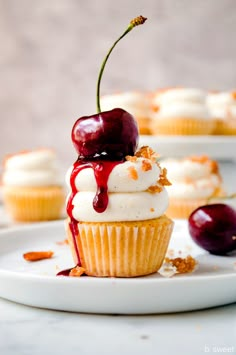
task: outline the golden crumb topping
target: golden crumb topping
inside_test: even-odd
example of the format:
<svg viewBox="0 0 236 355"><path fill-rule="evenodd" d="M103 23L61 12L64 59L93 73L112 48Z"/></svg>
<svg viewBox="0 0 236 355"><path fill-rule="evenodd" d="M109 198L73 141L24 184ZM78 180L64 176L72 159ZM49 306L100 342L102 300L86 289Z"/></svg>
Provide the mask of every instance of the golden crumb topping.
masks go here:
<svg viewBox="0 0 236 355"><path fill-rule="evenodd" d="M140 157L144 158L149 159L154 162L156 162L157 157L159 156L153 149L148 146L142 146L135 154L136 157Z"/></svg>
<svg viewBox="0 0 236 355"><path fill-rule="evenodd" d="M183 274L184 273L190 273L194 271L197 265L197 261L191 256L189 255L185 258L177 257L172 259L167 257L166 259L165 257L165 262L170 264L176 268L177 273Z"/></svg>
<svg viewBox="0 0 236 355"><path fill-rule="evenodd" d="M132 162L136 162L137 160L137 156L131 156L129 155L125 157L126 160Z"/></svg>
<svg viewBox="0 0 236 355"><path fill-rule="evenodd" d="M163 187L158 185L152 185L154 186L150 186L147 190L148 192L153 193L160 193L163 189Z"/></svg>
<svg viewBox="0 0 236 355"><path fill-rule="evenodd" d="M171 184L167 177L167 169L165 168L164 167L161 171L160 177L159 178L158 183L163 186L170 186Z"/></svg>
<svg viewBox="0 0 236 355"><path fill-rule="evenodd" d="M85 269L82 267L77 266L73 268L72 268L69 274L70 277L79 277L85 273Z"/></svg>
<svg viewBox="0 0 236 355"><path fill-rule="evenodd" d="M146 159L142 161L142 165L141 169L144 171L147 171L152 170L152 165L149 160L146 160Z"/></svg>
<svg viewBox="0 0 236 355"><path fill-rule="evenodd" d="M138 173L136 169L134 168L136 167L131 166L127 169L129 173L128 175L131 179L136 180L138 180Z"/></svg>

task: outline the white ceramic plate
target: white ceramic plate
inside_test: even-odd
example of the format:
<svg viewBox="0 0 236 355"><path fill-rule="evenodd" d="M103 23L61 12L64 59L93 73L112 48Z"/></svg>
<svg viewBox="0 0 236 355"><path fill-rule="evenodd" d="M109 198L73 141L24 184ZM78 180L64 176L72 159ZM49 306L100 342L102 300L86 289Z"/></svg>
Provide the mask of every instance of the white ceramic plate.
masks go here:
<svg viewBox="0 0 236 355"><path fill-rule="evenodd" d="M188 236L186 221L176 221L170 248L178 252L189 253L199 259L199 267L193 274L176 275L172 278L165 278L157 274L144 277L128 279L81 277L82 278L56 277L56 273L60 270L72 267L73 263L68 245L60 245L56 243L65 239L63 222L59 221L19 227L5 230L0 233L0 296L9 300L32 306L68 311L97 313L138 314L174 312L193 310L228 304L236 301L236 255L228 257L219 257L210 255L194 245ZM34 262L26 262L22 256L25 252L35 250L50 250L55 251L55 256L51 259Z"/></svg>
<svg viewBox="0 0 236 355"><path fill-rule="evenodd" d="M140 146L144 145L148 145L158 152L162 157L183 157L187 155L208 155L212 158L217 159L225 159L236 160L236 136L152 136L144 135L140 137Z"/></svg>

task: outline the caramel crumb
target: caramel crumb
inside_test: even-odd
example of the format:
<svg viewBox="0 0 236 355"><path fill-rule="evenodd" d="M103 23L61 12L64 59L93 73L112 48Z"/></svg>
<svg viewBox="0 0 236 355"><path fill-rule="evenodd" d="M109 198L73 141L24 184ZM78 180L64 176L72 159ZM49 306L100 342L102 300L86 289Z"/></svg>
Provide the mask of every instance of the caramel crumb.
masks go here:
<svg viewBox="0 0 236 355"><path fill-rule="evenodd" d="M136 157L140 157L144 158L149 159L154 162L156 162L156 160L159 155L148 146L142 146L135 154Z"/></svg>
<svg viewBox="0 0 236 355"><path fill-rule="evenodd" d="M130 178L134 180L138 180L138 174L136 169L132 166L131 165L128 169L129 173L128 175Z"/></svg>
<svg viewBox="0 0 236 355"><path fill-rule="evenodd" d="M149 161L145 159L145 160L142 161L142 168L141 166L142 171L147 171L152 170L152 164L149 162L151 161Z"/></svg>
<svg viewBox="0 0 236 355"><path fill-rule="evenodd" d="M85 273L85 269L82 267L77 266L73 268L72 268L69 274L70 277L79 277Z"/></svg>
<svg viewBox="0 0 236 355"><path fill-rule="evenodd" d="M136 162L138 158L136 157L138 156L133 156L127 155L125 158L127 161Z"/></svg>
<svg viewBox="0 0 236 355"><path fill-rule="evenodd" d="M183 274L184 273L189 273L193 272L196 267L197 263L197 262L192 256L188 255L186 258L182 258L178 257L173 259L167 257L165 260L166 263L170 263L172 266L176 267L177 273Z"/></svg>
<svg viewBox="0 0 236 355"><path fill-rule="evenodd" d="M56 244L59 245L68 245L69 243L68 239L64 239L63 241L57 241Z"/></svg>
<svg viewBox="0 0 236 355"><path fill-rule="evenodd" d="M45 259L47 259L51 258L54 254L54 252L52 251L31 251L33 252L28 252L24 254L23 253L23 258L27 261L37 261Z"/></svg>
<svg viewBox="0 0 236 355"><path fill-rule="evenodd" d="M154 208L150 208L151 213L152 212L155 212L155 209Z"/></svg>
<svg viewBox="0 0 236 355"><path fill-rule="evenodd" d="M148 192L153 193L160 193L163 189L163 187L156 185L152 185L154 186L150 186L147 190Z"/></svg>
<svg viewBox="0 0 236 355"><path fill-rule="evenodd" d="M165 168L164 167L161 171L161 172L158 182L160 184L163 186L170 186L171 184L167 177L167 169Z"/></svg>

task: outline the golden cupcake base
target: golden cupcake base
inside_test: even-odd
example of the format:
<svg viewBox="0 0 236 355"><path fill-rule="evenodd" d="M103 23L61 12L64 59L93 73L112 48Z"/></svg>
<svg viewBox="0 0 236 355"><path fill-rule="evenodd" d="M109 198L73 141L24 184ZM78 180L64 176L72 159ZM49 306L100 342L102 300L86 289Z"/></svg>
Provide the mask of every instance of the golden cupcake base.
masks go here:
<svg viewBox="0 0 236 355"><path fill-rule="evenodd" d="M62 187L57 186L55 187L3 187L3 196L6 209L8 213L9 213L13 220L21 222L27 222L46 221L50 220L59 219L61 216L62 209L65 201L65 197L64 192Z"/></svg>
<svg viewBox="0 0 236 355"><path fill-rule="evenodd" d="M99 277L134 277L146 275L154 273L160 268L163 262L167 249L173 228L173 221L166 216L162 216L152 220L132 222L124 222L90 223L84 222L78 223L78 228L79 234L75 236L75 240L79 253L81 264L87 275ZM76 265L78 261L73 238L69 226L67 221L67 229L68 239Z"/></svg>
<svg viewBox="0 0 236 355"><path fill-rule="evenodd" d="M151 134L151 130L150 125L151 119L148 117L136 117L138 125L139 130L139 134L144 135L149 135Z"/></svg>
<svg viewBox="0 0 236 355"><path fill-rule="evenodd" d="M157 135L205 135L212 134L213 130L214 130L215 124L214 120L197 119L191 118L185 118L180 117L176 118L153 119L151 124L151 128L152 134Z"/></svg>
<svg viewBox="0 0 236 355"><path fill-rule="evenodd" d="M236 119L230 120L224 120L216 119L215 122L215 128L213 132L214 135L236 135Z"/></svg>

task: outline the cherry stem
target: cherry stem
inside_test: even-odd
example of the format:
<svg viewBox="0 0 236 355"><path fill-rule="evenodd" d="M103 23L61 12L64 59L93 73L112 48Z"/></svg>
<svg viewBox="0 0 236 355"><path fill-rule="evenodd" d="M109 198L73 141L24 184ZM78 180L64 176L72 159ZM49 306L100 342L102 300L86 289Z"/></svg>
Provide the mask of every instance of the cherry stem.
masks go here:
<svg viewBox="0 0 236 355"><path fill-rule="evenodd" d="M140 16L130 21L130 23L128 27L122 35L118 38L110 49L102 63L98 78L97 85L97 92L96 96L97 100L97 112L99 113L101 112L100 101L100 84L101 80L104 70L105 66L110 55L112 51L119 41L128 33L135 27L142 24L146 21L146 18L142 16Z"/></svg>

